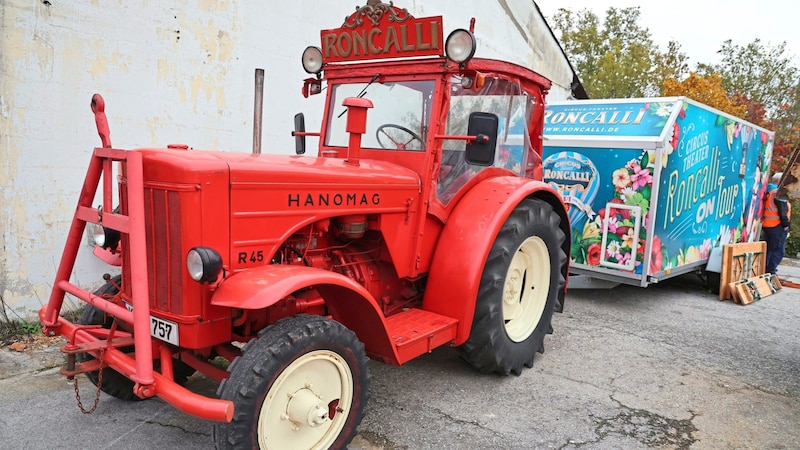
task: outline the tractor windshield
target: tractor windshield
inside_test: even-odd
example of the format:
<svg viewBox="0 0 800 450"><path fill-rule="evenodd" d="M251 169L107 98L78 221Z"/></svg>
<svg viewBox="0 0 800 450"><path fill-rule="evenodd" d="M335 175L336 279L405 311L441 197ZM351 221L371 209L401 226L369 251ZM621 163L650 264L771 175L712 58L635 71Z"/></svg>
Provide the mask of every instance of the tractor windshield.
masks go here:
<svg viewBox="0 0 800 450"><path fill-rule="evenodd" d="M367 130L362 139L362 146L366 148L400 150L424 151L427 137L427 126L434 87L434 80L422 81L378 82L343 84L333 85L331 101L325 145L347 147L349 135L346 131L347 116L345 107L341 105L346 97L362 97L371 100L374 106L368 113Z"/></svg>
<svg viewBox="0 0 800 450"><path fill-rule="evenodd" d="M529 159L540 157L533 150L529 133L529 124L535 103L534 98L527 94L517 82L500 78L486 77L484 85L478 89L462 87L461 77L453 77L451 81L449 108L446 112L446 135L466 135L469 114L476 111L492 113L498 116L499 120L497 152L493 166L507 169L519 176L525 176L527 165L537 163ZM440 201L447 204L464 184L486 167L468 164L464 159L466 142L462 140L445 140L442 145L442 162L439 175L437 194Z"/></svg>

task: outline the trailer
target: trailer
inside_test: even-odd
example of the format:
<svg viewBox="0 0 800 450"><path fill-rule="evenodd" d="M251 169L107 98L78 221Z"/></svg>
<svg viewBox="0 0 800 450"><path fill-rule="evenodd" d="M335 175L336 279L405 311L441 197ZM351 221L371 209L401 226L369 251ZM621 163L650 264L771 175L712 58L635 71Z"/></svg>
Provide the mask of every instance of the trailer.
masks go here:
<svg viewBox="0 0 800 450"><path fill-rule="evenodd" d="M559 192L567 207L572 230L570 288L599 288L626 284L644 287L668 278L694 271L719 281L719 255L724 244L759 241L760 216L766 189L775 133L685 97L568 101L548 103L544 125L543 179Z"/></svg>

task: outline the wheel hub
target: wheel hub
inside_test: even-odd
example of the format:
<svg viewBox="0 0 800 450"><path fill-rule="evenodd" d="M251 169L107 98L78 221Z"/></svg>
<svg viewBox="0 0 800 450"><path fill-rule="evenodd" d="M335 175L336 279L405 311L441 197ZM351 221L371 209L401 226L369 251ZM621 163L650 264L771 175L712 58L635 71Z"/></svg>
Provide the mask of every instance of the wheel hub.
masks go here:
<svg viewBox="0 0 800 450"><path fill-rule="evenodd" d="M512 257L505 277L503 289L503 318L507 335L513 342L522 342L531 335L541 319L546 304L549 287L549 280L551 267L548 249L544 241L539 236L531 236L524 240Z"/></svg>
<svg viewBox="0 0 800 450"><path fill-rule="evenodd" d="M301 355L285 368L279 374L266 394L258 420L258 434L259 448L268 449L303 448L314 449L322 449L331 447L344 427L349 415L353 397L353 382L352 373L346 361L337 353L327 350L315 350Z"/></svg>
<svg viewBox="0 0 800 450"><path fill-rule="evenodd" d="M315 427L323 424L329 421L328 412L328 408L312 390L308 388L303 388L291 395L287 407L287 413L288 419L297 424L307 424L308 426Z"/></svg>
<svg viewBox="0 0 800 450"><path fill-rule="evenodd" d="M523 275L522 271L516 268L511 268L508 273L505 285L504 294L504 300L506 304L511 305L518 303L522 288Z"/></svg>

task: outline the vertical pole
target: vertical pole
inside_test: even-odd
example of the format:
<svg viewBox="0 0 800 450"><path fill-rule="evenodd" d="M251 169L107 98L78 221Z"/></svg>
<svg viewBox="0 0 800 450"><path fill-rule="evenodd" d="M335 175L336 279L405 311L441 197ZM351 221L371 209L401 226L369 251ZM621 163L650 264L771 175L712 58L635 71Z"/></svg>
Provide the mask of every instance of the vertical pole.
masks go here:
<svg viewBox="0 0 800 450"><path fill-rule="evenodd" d="M261 154L261 149L262 126L263 108L263 99L264 77L264 69L258 68L255 71L255 89L253 135L253 154Z"/></svg>
<svg viewBox="0 0 800 450"><path fill-rule="evenodd" d="M153 349L149 328L150 324L149 286L147 266L146 231L145 216L143 170L141 152L130 152L127 158L128 178L127 176L128 213L130 246L126 249L130 255L130 260L134 262L131 266L131 284L133 307L133 321L136 371L134 376L129 377L134 381L144 386L148 386L154 384L152 355Z"/></svg>

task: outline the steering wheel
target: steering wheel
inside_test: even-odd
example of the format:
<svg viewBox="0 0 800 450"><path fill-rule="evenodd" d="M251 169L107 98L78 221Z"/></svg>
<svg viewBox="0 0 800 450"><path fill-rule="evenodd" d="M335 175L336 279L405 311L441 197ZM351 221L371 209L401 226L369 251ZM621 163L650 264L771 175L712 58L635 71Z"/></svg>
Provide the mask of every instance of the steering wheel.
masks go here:
<svg viewBox="0 0 800 450"><path fill-rule="evenodd" d="M395 124L388 123L378 127L376 131L376 137L380 146L385 149L391 149L406 150L408 144L416 140L420 143L420 149L423 145L423 139L413 131L403 126ZM411 136L412 138L404 141L396 139L385 129L391 128L399 130ZM390 140L394 147L387 146L381 139L381 135L383 135Z"/></svg>

